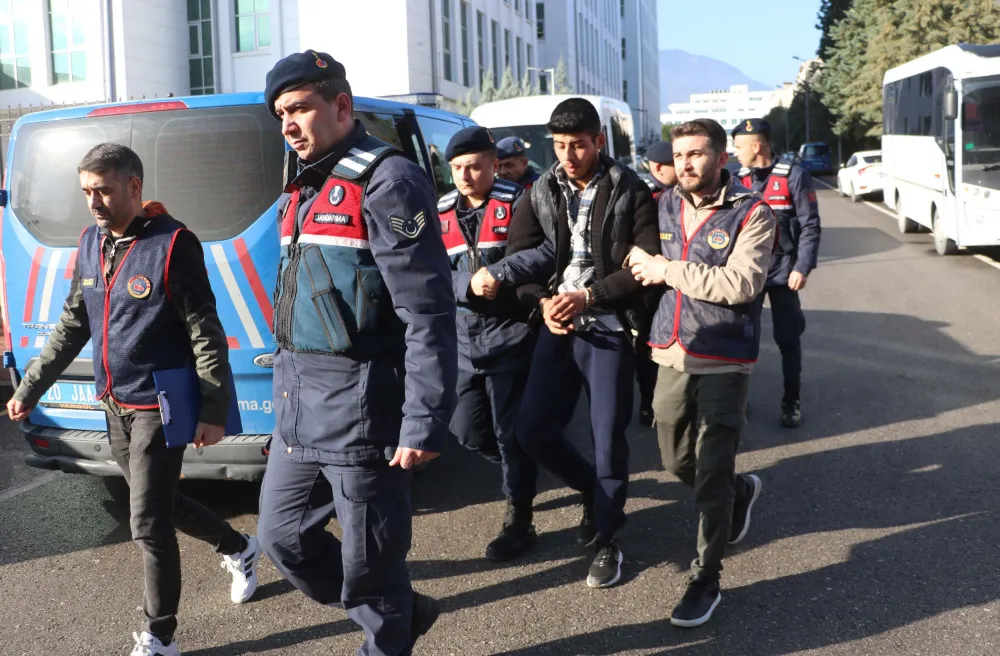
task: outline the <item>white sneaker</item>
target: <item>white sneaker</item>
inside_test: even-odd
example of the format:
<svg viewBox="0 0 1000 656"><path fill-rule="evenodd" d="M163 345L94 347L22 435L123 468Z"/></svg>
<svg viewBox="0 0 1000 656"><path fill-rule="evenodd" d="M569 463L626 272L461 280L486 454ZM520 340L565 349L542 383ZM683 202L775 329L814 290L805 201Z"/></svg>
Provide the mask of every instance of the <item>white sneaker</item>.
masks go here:
<svg viewBox="0 0 1000 656"><path fill-rule="evenodd" d="M243 535L247 541L247 546L243 552L232 555L224 556L221 567L229 570L233 577L231 589L231 600L237 604L243 603L249 600L256 591L258 583L256 567L260 554L260 546L256 537Z"/></svg>
<svg viewBox="0 0 1000 656"><path fill-rule="evenodd" d="M135 644L134 648L131 653L131 656L180 656L180 652L175 639L169 645L164 646L158 638L147 632L144 631L140 634L133 633Z"/></svg>

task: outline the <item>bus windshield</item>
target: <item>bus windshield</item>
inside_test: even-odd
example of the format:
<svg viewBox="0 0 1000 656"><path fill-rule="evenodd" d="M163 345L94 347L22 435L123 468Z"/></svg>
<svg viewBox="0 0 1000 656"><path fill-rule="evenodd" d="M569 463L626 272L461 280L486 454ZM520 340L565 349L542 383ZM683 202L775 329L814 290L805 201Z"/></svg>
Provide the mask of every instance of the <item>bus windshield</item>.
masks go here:
<svg viewBox="0 0 1000 656"><path fill-rule="evenodd" d="M970 184L1000 190L1000 77L993 77L978 83L966 85L962 108L963 164L963 182Z"/></svg>
<svg viewBox="0 0 1000 656"><path fill-rule="evenodd" d="M490 130L497 141L510 136L517 136L523 140L527 149L525 154L528 158L531 166L537 173L542 173L552 166L556 160L552 143L552 136L545 125L524 125L518 126L491 127Z"/></svg>

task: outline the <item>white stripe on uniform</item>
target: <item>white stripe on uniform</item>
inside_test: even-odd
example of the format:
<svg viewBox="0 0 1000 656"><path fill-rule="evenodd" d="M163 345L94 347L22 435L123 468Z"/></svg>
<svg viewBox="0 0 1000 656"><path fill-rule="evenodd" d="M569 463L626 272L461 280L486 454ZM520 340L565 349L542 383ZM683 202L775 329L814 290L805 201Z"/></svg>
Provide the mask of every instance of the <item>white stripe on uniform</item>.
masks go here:
<svg viewBox="0 0 1000 656"><path fill-rule="evenodd" d="M342 158L338 163L338 164L355 171L359 173L364 172L367 167L363 165L353 161L348 158Z"/></svg>
<svg viewBox="0 0 1000 656"><path fill-rule="evenodd" d="M39 313L38 322L44 324L48 323L55 280L59 271L59 265L63 251L59 249L54 249L49 261L42 293ZM46 340L46 336L40 335L36 337L35 344L36 347L42 347Z"/></svg>
<svg viewBox="0 0 1000 656"><path fill-rule="evenodd" d="M370 249L370 244L368 240L351 238L339 236L316 235L312 234L299 235L298 243L310 243L326 245L340 246L358 249Z"/></svg>
<svg viewBox="0 0 1000 656"><path fill-rule="evenodd" d="M252 317L246 302L232 272L223 246L219 244L212 244L211 251L224 283L253 348L264 348L264 343Z"/></svg>
<svg viewBox="0 0 1000 656"><path fill-rule="evenodd" d="M451 256L462 253L468 250L468 246L463 244L448 249L447 252L448 255Z"/></svg>
<svg viewBox="0 0 1000 656"><path fill-rule="evenodd" d="M349 150L349 154L353 155L365 161L370 162L374 161L376 156L369 152L363 151L356 148L352 148Z"/></svg>
<svg viewBox="0 0 1000 656"><path fill-rule="evenodd" d="M507 240L499 240L501 241L485 242L479 242L477 246L479 249L492 248L497 248L506 247L507 243Z"/></svg>

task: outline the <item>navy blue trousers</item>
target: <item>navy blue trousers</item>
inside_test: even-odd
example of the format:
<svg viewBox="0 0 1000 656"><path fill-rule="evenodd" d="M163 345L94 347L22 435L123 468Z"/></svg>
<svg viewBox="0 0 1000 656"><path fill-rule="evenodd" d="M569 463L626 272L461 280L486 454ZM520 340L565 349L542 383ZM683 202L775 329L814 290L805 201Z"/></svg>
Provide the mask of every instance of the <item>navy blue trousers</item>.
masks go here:
<svg viewBox="0 0 1000 656"><path fill-rule="evenodd" d="M410 473L383 461L362 466L340 466L286 459L283 442L274 439L261 490L258 536L263 549L278 569L297 589L321 604L345 608L347 615L364 629L366 640L357 652L358 656L409 656L412 648L412 590L405 560L411 544ZM333 514L342 527L343 543L324 529Z"/></svg>
<svg viewBox="0 0 1000 656"><path fill-rule="evenodd" d="M518 440L527 453L571 488L594 496L595 516L599 545L610 540L624 525L629 473L628 462L629 450L625 432L633 412L634 352L624 333L581 332L557 337L543 327L538 339L516 429ZM581 389L588 394L595 461L592 465L564 434L579 400Z"/></svg>
<svg viewBox="0 0 1000 656"><path fill-rule="evenodd" d="M502 491L509 500L528 503L536 497L537 465L518 444L515 434L515 425L528 375L528 370L482 374L459 369L457 390L458 402L451 426L460 443L490 461L501 465L503 476Z"/></svg>
<svg viewBox="0 0 1000 656"><path fill-rule="evenodd" d="M783 402L791 402L800 400L802 359L801 336L805 330L806 322L802 309L798 292L791 290L785 285L778 285L764 288L770 303L773 325L773 334L781 355L784 386Z"/></svg>

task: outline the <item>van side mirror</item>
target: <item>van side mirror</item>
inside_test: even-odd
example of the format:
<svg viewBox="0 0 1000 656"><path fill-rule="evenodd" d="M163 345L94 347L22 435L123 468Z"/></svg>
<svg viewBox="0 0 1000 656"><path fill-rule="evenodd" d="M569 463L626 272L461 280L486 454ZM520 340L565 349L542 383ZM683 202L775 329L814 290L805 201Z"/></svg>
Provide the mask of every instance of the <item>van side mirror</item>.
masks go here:
<svg viewBox="0 0 1000 656"><path fill-rule="evenodd" d="M954 120L958 118L958 105L957 92L953 90L945 92L944 101L944 105L943 112L945 120Z"/></svg>

